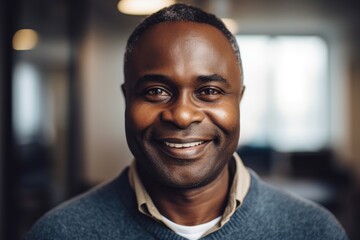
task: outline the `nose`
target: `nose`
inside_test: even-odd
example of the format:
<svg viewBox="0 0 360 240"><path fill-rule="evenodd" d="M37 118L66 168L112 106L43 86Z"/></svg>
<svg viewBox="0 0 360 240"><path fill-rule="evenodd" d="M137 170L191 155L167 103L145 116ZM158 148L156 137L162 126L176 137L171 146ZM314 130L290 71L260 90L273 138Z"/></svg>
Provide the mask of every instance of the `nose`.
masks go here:
<svg viewBox="0 0 360 240"><path fill-rule="evenodd" d="M197 123L202 122L205 116L204 112L202 111L200 107L196 106L192 100L191 102L191 97L185 96L180 96L166 109L163 111L161 115L162 121L169 122L182 129L186 129L188 127L193 123Z"/></svg>

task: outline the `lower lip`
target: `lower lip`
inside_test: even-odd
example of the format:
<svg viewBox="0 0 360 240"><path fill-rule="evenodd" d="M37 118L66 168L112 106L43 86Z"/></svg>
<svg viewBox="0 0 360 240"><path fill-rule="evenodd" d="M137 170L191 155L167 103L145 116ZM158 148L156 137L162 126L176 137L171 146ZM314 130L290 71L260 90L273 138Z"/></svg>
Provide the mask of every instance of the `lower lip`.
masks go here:
<svg viewBox="0 0 360 240"><path fill-rule="evenodd" d="M188 160L196 159L202 156L205 152L211 141L206 141L201 144L196 146L191 147L179 148L170 147L163 143L164 142L159 143L160 145L160 149L167 155L173 158L179 159Z"/></svg>

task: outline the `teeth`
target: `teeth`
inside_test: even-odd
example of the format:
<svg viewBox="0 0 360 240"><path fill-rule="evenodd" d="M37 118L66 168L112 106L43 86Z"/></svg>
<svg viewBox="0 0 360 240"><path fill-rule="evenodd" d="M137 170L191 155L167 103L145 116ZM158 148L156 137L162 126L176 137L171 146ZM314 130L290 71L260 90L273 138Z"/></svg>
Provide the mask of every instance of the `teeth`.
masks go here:
<svg viewBox="0 0 360 240"><path fill-rule="evenodd" d="M197 141L199 142L195 142L180 144L182 143L177 143L163 142L167 145L166 146L173 148L183 148L194 147L202 144L205 141Z"/></svg>

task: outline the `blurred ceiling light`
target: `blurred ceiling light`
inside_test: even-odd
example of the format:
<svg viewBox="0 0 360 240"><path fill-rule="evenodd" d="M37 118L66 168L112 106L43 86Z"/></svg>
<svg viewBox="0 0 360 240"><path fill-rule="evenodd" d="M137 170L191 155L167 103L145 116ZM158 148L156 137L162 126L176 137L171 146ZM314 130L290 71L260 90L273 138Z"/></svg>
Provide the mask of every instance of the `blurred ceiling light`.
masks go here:
<svg viewBox="0 0 360 240"><path fill-rule="evenodd" d="M14 35L12 41L14 50L30 50L32 49L37 45L38 41L38 35L36 31L31 29L19 29Z"/></svg>
<svg viewBox="0 0 360 240"><path fill-rule="evenodd" d="M236 34L238 30L238 25L236 21L232 19L228 18L221 18L221 19L225 25L232 34Z"/></svg>
<svg viewBox="0 0 360 240"><path fill-rule="evenodd" d="M120 0L117 7L119 11L126 14L135 15L149 15L163 8L175 3L175 1L173 0Z"/></svg>

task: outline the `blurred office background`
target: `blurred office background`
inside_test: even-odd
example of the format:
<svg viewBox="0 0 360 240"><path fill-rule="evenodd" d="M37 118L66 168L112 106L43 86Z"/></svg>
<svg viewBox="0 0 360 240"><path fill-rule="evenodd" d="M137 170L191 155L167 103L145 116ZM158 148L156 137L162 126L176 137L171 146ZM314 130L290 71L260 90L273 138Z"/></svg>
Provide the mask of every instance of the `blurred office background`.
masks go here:
<svg viewBox="0 0 360 240"><path fill-rule="evenodd" d="M117 175L133 159L126 145L124 130L124 100L120 88L123 78L123 56L126 40L132 30L144 16L120 12L118 8L118 0L89 1L81 0L2 0L0 4L0 85L0 169L1 173L0 184L0 239L18 240L42 214L63 201ZM360 7L356 0L190 0L181 2L189 3L215 13L227 22L238 39L243 59L246 91L241 107L241 138L238 151L246 164L257 172L265 179L285 189L317 202L333 212L345 228L351 239L360 239L360 51ZM147 0L154 8L156 0Z"/></svg>

